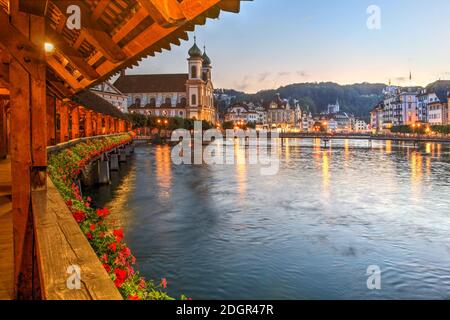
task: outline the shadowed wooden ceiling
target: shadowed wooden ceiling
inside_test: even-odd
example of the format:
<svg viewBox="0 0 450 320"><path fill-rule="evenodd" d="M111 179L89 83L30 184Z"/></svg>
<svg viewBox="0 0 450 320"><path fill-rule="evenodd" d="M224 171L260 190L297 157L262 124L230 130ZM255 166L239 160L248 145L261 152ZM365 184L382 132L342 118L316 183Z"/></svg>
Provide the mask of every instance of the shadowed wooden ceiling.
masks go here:
<svg viewBox="0 0 450 320"><path fill-rule="evenodd" d="M203 25L208 18L218 18L221 11L240 12L240 0L20 0L20 11L46 17L46 42L53 44L55 49L52 54L46 56L48 68L47 77L48 88L57 95L66 97L107 79L125 68L135 66L145 57L152 56L164 49L169 50L172 44L179 45L181 40L188 40L188 32L193 31L196 25ZM67 21L72 16L66 12L71 4L80 7L81 28L70 30L67 26ZM0 0L0 24L5 25L9 9L9 0ZM0 71L3 65L7 64L8 57L4 51L0 51ZM0 85L8 82L4 72L0 72Z"/></svg>

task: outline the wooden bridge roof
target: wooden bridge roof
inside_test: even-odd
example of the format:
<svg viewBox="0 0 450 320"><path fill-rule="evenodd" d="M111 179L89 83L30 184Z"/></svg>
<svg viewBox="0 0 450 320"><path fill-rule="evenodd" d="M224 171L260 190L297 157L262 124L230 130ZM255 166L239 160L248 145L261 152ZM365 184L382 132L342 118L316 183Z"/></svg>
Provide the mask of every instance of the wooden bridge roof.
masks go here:
<svg viewBox="0 0 450 320"><path fill-rule="evenodd" d="M53 44L55 49L53 53L45 56L48 68L47 83L49 90L61 97L67 97L109 78L124 68L136 66L140 60L148 56L153 56L164 49L169 50L172 44L179 45L181 40L188 40L188 32L193 31L196 25L203 25L208 18L217 18L221 11L240 12L240 0L63 0L20 0L20 10L32 14L45 17L46 31L46 42ZM8 45L22 43L31 54L36 53L36 47L20 37L12 39L15 34L20 34L8 22L9 0L0 0L0 36L7 45L2 48L0 42L0 57L4 62L6 52L15 56L19 55L9 49ZM81 10L81 29L70 30L66 24L68 18L67 7L71 4L76 4ZM0 69L0 82L7 82L7 72Z"/></svg>
<svg viewBox="0 0 450 320"><path fill-rule="evenodd" d="M80 92L73 96L71 100L77 104L79 104L84 107L88 109L104 115L108 115L116 118L125 120L129 121L125 114L124 114L116 107L107 101L96 94L87 89Z"/></svg>

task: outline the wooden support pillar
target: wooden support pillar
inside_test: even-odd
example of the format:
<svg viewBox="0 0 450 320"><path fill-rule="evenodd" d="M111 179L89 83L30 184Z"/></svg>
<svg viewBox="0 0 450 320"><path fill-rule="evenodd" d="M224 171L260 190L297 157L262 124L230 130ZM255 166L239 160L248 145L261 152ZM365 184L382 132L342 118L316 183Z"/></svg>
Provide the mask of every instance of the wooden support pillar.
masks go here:
<svg viewBox="0 0 450 320"><path fill-rule="evenodd" d="M91 112L92 126L92 134L93 136L97 135L97 124L98 126L97 119L98 117L96 112Z"/></svg>
<svg viewBox="0 0 450 320"><path fill-rule="evenodd" d="M114 134L115 133L114 122L114 118L112 117L110 117L110 134Z"/></svg>
<svg viewBox="0 0 450 320"><path fill-rule="evenodd" d="M107 115L104 117L105 121L105 134L109 134L110 133L109 129L110 131L110 116Z"/></svg>
<svg viewBox="0 0 450 320"><path fill-rule="evenodd" d="M10 0L10 24L16 28L17 32L14 36L21 42L28 40L34 43L37 55L26 59L19 59L14 54L9 67L10 83L11 125L11 155L13 223L14 243L14 291L16 299L30 299L39 298L39 271L36 263L35 238L31 205L31 199L35 193L46 189L46 169L47 159L46 146L47 142L46 133L47 129L46 120L46 68L44 48L45 30L45 23L44 18L19 12L19 0ZM30 46L26 43L19 45L7 47L10 52L25 50Z"/></svg>
<svg viewBox="0 0 450 320"><path fill-rule="evenodd" d="M92 111L88 110L86 110L85 113L85 126L84 124L85 130L85 136L87 137L91 137L93 134L92 115Z"/></svg>
<svg viewBox="0 0 450 320"><path fill-rule="evenodd" d="M8 153L7 134L8 136L7 129L6 106L7 101L8 100L0 98L0 159L2 159L6 157Z"/></svg>
<svg viewBox="0 0 450 320"><path fill-rule="evenodd" d="M119 133L118 119L116 118L115 117L114 122L115 133Z"/></svg>
<svg viewBox="0 0 450 320"><path fill-rule="evenodd" d="M74 107L71 111L72 130L71 135L71 140L78 139L80 136L80 130L79 132L80 126L80 116L79 107Z"/></svg>
<svg viewBox="0 0 450 320"><path fill-rule="evenodd" d="M103 127L103 115L100 113L98 113L97 116L97 135L102 135L104 134Z"/></svg>
<svg viewBox="0 0 450 320"><path fill-rule="evenodd" d="M57 102L57 107L60 111L60 142L63 143L69 141L69 106L65 103L58 99Z"/></svg>
<svg viewBox="0 0 450 320"><path fill-rule="evenodd" d="M47 143L49 146L57 144L56 143L56 98L51 96L47 96L47 105L46 109L47 113Z"/></svg>

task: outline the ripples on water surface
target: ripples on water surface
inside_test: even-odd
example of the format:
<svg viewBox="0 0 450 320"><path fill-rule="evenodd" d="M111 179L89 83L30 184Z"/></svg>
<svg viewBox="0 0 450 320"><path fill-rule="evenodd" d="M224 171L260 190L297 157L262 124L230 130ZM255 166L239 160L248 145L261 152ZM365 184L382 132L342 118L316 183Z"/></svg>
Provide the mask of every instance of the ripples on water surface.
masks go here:
<svg viewBox="0 0 450 320"><path fill-rule="evenodd" d="M136 256L139 270L150 279L167 278L171 295L183 293L196 299L363 299L450 298L450 159L448 146L430 144L415 148L410 145L375 141L370 148L367 141L333 141L331 148L320 148L320 141L289 139L280 150L281 161L279 173L274 176L261 176L259 168L245 165L227 166L176 166L171 164L170 147L141 146L137 148L128 168L115 177L112 185L92 192L98 204L110 207L116 223L125 227L126 240ZM382 271L382 290L368 291L366 270L369 265L379 265Z"/></svg>

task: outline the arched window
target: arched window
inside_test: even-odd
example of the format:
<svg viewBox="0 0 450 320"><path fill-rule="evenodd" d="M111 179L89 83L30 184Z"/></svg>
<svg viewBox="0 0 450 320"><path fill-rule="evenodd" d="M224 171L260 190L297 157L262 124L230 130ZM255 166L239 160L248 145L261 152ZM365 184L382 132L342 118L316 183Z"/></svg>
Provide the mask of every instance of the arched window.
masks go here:
<svg viewBox="0 0 450 320"><path fill-rule="evenodd" d="M170 97L166 97L165 100L165 105L167 106L171 106L172 104L172 99Z"/></svg>
<svg viewBox="0 0 450 320"><path fill-rule="evenodd" d="M151 107L155 107L156 105L156 100L153 96L150 100L150 103L149 103Z"/></svg>
<svg viewBox="0 0 450 320"><path fill-rule="evenodd" d="M197 99L195 94L193 94L191 98L191 105L193 105L193 106L197 104Z"/></svg>
<svg viewBox="0 0 450 320"><path fill-rule="evenodd" d="M196 66L192 66L191 69L191 78L197 78L197 68Z"/></svg>
<svg viewBox="0 0 450 320"><path fill-rule="evenodd" d="M185 107L187 103L187 101L185 97L181 98L181 102L180 100L181 106Z"/></svg>
<svg viewBox="0 0 450 320"><path fill-rule="evenodd" d="M138 107L140 107L141 103L141 99L139 97L135 99L135 105Z"/></svg>

